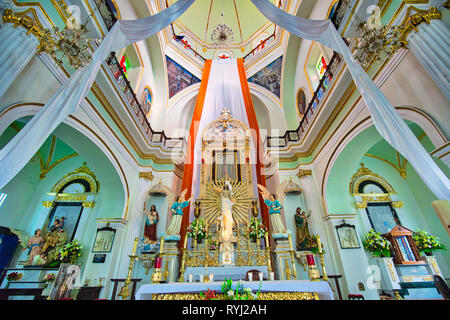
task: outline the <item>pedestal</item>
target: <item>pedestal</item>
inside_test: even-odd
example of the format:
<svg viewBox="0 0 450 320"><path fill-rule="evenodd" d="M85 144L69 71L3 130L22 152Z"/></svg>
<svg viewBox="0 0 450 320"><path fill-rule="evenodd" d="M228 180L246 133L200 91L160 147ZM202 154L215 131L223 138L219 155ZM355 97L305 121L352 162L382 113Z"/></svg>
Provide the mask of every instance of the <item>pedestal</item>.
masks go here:
<svg viewBox="0 0 450 320"><path fill-rule="evenodd" d="M176 282L178 279L179 252L178 247L178 240L165 240L163 249L162 258L162 270L161 268L162 276L162 282Z"/></svg>
<svg viewBox="0 0 450 320"><path fill-rule="evenodd" d="M442 273L438 265L435 257L433 256L425 256L425 261L426 261L428 265L427 265L429 270L432 275L437 275L443 278L444 278Z"/></svg>
<svg viewBox="0 0 450 320"><path fill-rule="evenodd" d="M291 254L290 250L290 246L287 233L284 238L283 236L282 238L279 233L275 239L276 245L274 251L273 250L274 256L274 264L275 280L291 280L295 279L294 274L295 267L291 264L293 263Z"/></svg>
<svg viewBox="0 0 450 320"><path fill-rule="evenodd" d="M389 258L376 258L377 263L380 268L381 279L376 279L376 272L374 278L374 285L381 289L385 291L389 291L393 292L393 290L397 290L401 288L400 283L400 279L398 275L392 258L388 257ZM377 284L378 280L382 283Z"/></svg>

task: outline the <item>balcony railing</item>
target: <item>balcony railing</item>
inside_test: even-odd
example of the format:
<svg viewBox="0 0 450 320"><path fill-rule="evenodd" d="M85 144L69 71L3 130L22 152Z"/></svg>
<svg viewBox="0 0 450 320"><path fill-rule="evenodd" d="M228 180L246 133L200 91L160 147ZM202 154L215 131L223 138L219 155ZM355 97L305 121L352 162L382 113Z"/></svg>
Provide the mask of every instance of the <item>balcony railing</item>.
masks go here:
<svg viewBox="0 0 450 320"><path fill-rule="evenodd" d="M115 12L116 10L113 3L109 0L94 0L94 1L99 12L108 30L109 31L117 20L116 14Z"/></svg>
<svg viewBox="0 0 450 320"><path fill-rule="evenodd" d="M283 136L273 137L267 136L267 147L286 147L289 142L295 142L300 140L306 132L316 113L317 108L325 95L333 80L337 70L341 64L342 58L339 54L335 52L327 67L327 69L321 79L317 88L314 93L302 118L296 130L288 130Z"/></svg>
<svg viewBox="0 0 450 320"><path fill-rule="evenodd" d="M131 85L118 61L114 52L113 51L106 61L107 64L119 86L123 92L132 111L133 111L145 134L151 142L163 144L166 148L182 148L184 140L183 138L170 138L165 135L164 131L158 132L154 131L149 123L141 105L134 92Z"/></svg>

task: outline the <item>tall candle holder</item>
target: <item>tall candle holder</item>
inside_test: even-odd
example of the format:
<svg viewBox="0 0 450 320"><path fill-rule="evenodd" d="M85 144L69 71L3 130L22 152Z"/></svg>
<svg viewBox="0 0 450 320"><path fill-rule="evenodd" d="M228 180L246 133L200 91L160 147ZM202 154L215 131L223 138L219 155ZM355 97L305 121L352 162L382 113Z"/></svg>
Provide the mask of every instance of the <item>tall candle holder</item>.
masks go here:
<svg viewBox="0 0 450 320"><path fill-rule="evenodd" d="M320 235L317 235L316 237L318 246L319 256L320 258L322 271L323 275L322 277L324 281L328 281L330 279L328 279L325 267L324 260L323 255L324 257L324 251L322 250L322 246L320 238Z"/></svg>
<svg viewBox="0 0 450 320"><path fill-rule="evenodd" d="M265 247L266 253L266 261L269 275L272 271L271 262L270 251L269 240L268 236L268 232L266 232L265 235L265 243L266 249Z"/></svg>
<svg viewBox="0 0 450 320"><path fill-rule="evenodd" d="M295 280L297 276L295 263L294 252L291 238L291 234L288 234L288 238L290 247L290 252L292 268L292 275Z"/></svg>
<svg viewBox="0 0 450 320"><path fill-rule="evenodd" d="M131 283L131 276L134 263L135 260L137 260L136 252L139 239L136 236L134 243L132 255L128 256L130 257L130 261L128 273L127 277L121 290L118 296L123 297L121 298L125 300L129 295L130 297L130 292L129 287Z"/></svg>
<svg viewBox="0 0 450 320"><path fill-rule="evenodd" d="M180 270L180 276L178 280L178 282L184 282L184 276L186 260L186 253L187 247L188 235L186 234L183 248L182 253L182 258Z"/></svg>

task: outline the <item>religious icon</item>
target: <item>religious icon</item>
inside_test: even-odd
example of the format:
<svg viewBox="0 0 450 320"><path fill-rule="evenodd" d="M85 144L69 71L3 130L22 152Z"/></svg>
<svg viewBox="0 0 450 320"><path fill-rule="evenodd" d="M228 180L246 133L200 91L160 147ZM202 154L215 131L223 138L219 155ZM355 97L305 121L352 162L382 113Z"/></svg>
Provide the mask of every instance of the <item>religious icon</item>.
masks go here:
<svg viewBox="0 0 450 320"><path fill-rule="evenodd" d="M41 229L37 229L34 234L34 236L29 239L27 243L27 246L29 250L28 253L29 257L27 261L27 264L32 265L30 264L34 264L35 257L39 256L41 252L41 247L44 241L44 239L41 235ZM26 251L26 248L22 249Z"/></svg>
<svg viewBox="0 0 450 320"><path fill-rule="evenodd" d="M341 246L342 249L360 248L357 238L356 230L354 225L346 224L344 220L341 225L337 226L336 227L336 228Z"/></svg>
<svg viewBox="0 0 450 320"><path fill-rule="evenodd" d="M303 116L305 114L306 110L306 97L305 92L303 88L299 88L297 95L297 107L299 114Z"/></svg>
<svg viewBox="0 0 450 320"><path fill-rule="evenodd" d="M144 207L143 211L146 216L144 231L145 243L155 244L157 242L156 231L157 224L159 217L157 210L156 212L156 207L155 205L151 205L151 207L150 211L146 210L145 203L144 201Z"/></svg>
<svg viewBox="0 0 450 320"><path fill-rule="evenodd" d="M269 210L270 218L270 223L272 226L272 233L277 233L286 234L287 232L286 227L285 227L281 217L281 209L283 208L282 204L284 200L285 196L284 190L289 181L287 180L278 186L275 193L271 194L268 189L263 186L259 184L258 185L260 192L265 200L265 204L269 207L270 211Z"/></svg>
<svg viewBox="0 0 450 320"><path fill-rule="evenodd" d="M298 207L294 216L296 227L296 232L297 238L296 247L298 251L306 250L310 250L317 245L316 241L311 237L308 225L308 219L311 214L310 210L308 215Z"/></svg>
<svg viewBox="0 0 450 320"><path fill-rule="evenodd" d="M142 102L142 106L143 110L146 115L150 112L152 104L152 94L150 88L146 87L145 88L143 92Z"/></svg>
<svg viewBox="0 0 450 320"><path fill-rule="evenodd" d="M179 236L183 214L183 209L189 205L192 196L187 200L185 200L185 196L188 189L183 190L179 196L175 196L175 193L169 188L161 184L160 186L165 192L167 196L167 201L169 209L172 214L172 218L167 228L166 233L168 235L174 235Z"/></svg>
<svg viewBox="0 0 450 320"><path fill-rule="evenodd" d="M224 242L230 242L232 236L234 223L232 213L232 208L236 201L233 192L232 187L229 181L226 181L222 189L218 188L213 188L220 194L221 200L221 206L222 204L221 211L222 213L220 217L220 226L222 238Z"/></svg>
<svg viewBox="0 0 450 320"><path fill-rule="evenodd" d="M233 151L231 152L215 152L215 181L225 180L228 181L238 181L237 164L237 153Z"/></svg>

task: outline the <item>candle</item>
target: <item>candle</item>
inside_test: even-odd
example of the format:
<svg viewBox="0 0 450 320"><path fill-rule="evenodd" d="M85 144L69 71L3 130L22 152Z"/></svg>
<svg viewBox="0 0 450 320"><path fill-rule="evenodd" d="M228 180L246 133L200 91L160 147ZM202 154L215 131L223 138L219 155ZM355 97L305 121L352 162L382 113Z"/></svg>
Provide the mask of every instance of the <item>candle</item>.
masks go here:
<svg viewBox="0 0 450 320"><path fill-rule="evenodd" d="M164 241L164 237L161 237L160 248L160 253L164 252L163 251Z"/></svg>
<svg viewBox="0 0 450 320"><path fill-rule="evenodd" d="M267 249L269 246L268 234L266 231L265 236L265 243Z"/></svg>
<svg viewBox="0 0 450 320"><path fill-rule="evenodd" d="M214 274L210 274L209 276L210 280L210 282L213 282Z"/></svg>
<svg viewBox="0 0 450 320"><path fill-rule="evenodd" d="M274 272L270 272L270 280L273 281L274 279Z"/></svg>
<svg viewBox="0 0 450 320"><path fill-rule="evenodd" d="M138 239L139 240L136 236L134 243L132 254L134 256L136 252L138 243Z"/></svg>
<svg viewBox="0 0 450 320"><path fill-rule="evenodd" d="M263 279L263 272L259 272L258 274L259 276L259 280L262 281Z"/></svg>
<svg viewBox="0 0 450 320"><path fill-rule="evenodd" d="M193 274L189 274L189 282L193 282Z"/></svg>
<svg viewBox="0 0 450 320"><path fill-rule="evenodd" d="M320 239L320 235L317 235L316 237L317 241L318 249L321 254L322 248L321 241Z"/></svg>
<svg viewBox="0 0 450 320"><path fill-rule="evenodd" d="M155 257L155 268L157 269L161 269L162 265L162 259L161 257L157 257L156 259Z"/></svg>
<svg viewBox="0 0 450 320"><path fill-rule="evenodd" d="M253 275L252 273L249 273L248 276L249 281L250 281L254 280L252 279Z"/></svg>
<svg viewBox="0 0 450 320"><path fill-rule="evenodd" d="M307 255L306 255L308 266L314 266L315 264L314 260L314 256L311 254Z"/></svg>
<svg viewBox="0 0 450 320"><path fill-rule="evenodd" d="M187 248L188 236L186 232L186 234L184 244L184 249L186 249Z"/></svg>

